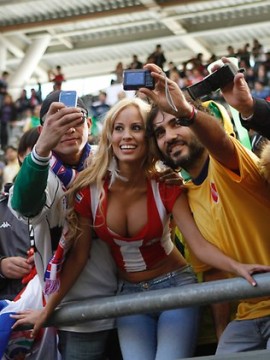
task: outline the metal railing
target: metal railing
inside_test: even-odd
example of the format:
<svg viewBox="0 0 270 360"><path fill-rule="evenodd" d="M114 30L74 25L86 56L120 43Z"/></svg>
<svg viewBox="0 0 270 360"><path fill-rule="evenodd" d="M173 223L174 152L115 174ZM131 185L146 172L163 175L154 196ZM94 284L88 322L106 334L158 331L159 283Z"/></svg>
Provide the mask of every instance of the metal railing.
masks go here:
<svg viewBox="0 0 270 360"><path fill-rule="evenodd" d="M71 304L67 304L56 310L46 325L62 326L73 325L79 322L109 318L114 318L123 315L127 315L139 313L143 313L196 305L207 305L213 303L258 297L270 295L270 273L254 275L254 279L257 281L257 286L253 287L245 280L241 278L214 281L190 285L186 285L176 288L157 290L146 290L145 292L130 295L114 296L86 300ZM259 350L233 354L196 357L196 359L209 360L269 360L270 356L269 350ZM190 360L195 358L187 358L181 360Z"/></svg>
<svg viewBox="0 0 270 360"><path fill-rule="evenodd" d="M237 278L207 282L196 284L187 285L176 288L149 291L148 289L145 292L119 296L119 295L101 298L91 299L64 305L60 308L56 310L46 325L62 326L72 325L90 320L95 320L109 318L114 318L123 315L128 315L137 313L141 313L198 305L206 305L212 303L236 300L265 296L270 296L270 273L254 275L254 278L257 282L257 286L253 287L244 278Z"/></svg>

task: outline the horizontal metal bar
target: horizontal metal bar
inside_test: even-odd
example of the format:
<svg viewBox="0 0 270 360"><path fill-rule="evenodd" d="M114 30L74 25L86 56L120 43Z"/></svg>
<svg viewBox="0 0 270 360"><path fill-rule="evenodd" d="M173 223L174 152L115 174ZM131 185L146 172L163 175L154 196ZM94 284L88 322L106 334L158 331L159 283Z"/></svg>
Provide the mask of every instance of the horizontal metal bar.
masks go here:
<svg viewBox="0 0 270 360"><path fill-rule="evenodd" d="M70 304L66 304L56 310L46 325L52 325L59 326L76 324L79 322L85 322L89 320L93 320L119 317L117 316L139 313L145 313L151 311L158 311L168 309L198 305L204 305L212 303L236 300L265 296L270 295L270 274L267 273L263 274L258 274L253 277L257 283L256 287L251 286L244 278L235 278L182 286L182 287L157 290L147 290L144 292L127 295L106 297L86 300Z"/></svg>
<svg viewBox="0 0 270 360"><path fill-rule="evenodd" d="M238 353L229 354L217 355L208 356L198 357L195 358L197 360L248 360L255 360L253 359L260 360L269 360L270 356L270 351L268 350L256 350L258 351L253 351ZM192 358L186 358L181 360L194 360L193 356Z"/></svg>

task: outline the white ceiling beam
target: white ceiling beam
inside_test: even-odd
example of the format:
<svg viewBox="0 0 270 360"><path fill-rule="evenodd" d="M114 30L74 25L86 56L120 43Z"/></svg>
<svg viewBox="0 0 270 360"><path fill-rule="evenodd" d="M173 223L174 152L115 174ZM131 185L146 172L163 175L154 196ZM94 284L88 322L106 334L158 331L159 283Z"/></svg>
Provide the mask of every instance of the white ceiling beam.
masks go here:
<svg viewBox="0 0 270 360"><path fill-rule="evenodd" d="M7 37L0 34L0 38L2 43L5 45L9 52L13 54L15 57L20 59L24 57L25 53L18 47L14 45L11 41L7 39Z"/></svg>
<svg viewBox="0 0 270 360"><path fill-rule="evenodd" d="M171 31L175 35L182 35L181 39L189 49L190 48L193 52L196 47L196 52L200 52L206 57L210 57L211 52L191 35L188 35L186 29L175 19L168 15L167 8L162 8L158 5L156 1L152 0L140 0L149 10L153 14L154 12L155 17ZM174 9L175 11L175 6Z"/></svg>
<svg viewBox="0 0 270 360"><path fill-rule="evenodd" d="M63 37L64 36L58 36L58 35L54 29L50 28L49 27L48 31L51 36L51 38L55 38L59 40L60 42L61 43L69 49L73 49L74 46L73 46L72 42L67 39L67 36Z"/></svg>

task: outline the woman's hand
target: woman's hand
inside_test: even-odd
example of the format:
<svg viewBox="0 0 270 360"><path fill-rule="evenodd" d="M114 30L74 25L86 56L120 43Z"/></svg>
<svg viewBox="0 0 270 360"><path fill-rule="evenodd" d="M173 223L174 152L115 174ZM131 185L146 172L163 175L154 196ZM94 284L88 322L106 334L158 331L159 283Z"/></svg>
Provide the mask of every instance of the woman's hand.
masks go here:
<svg viewBox="0 0 270 360"><path fill-rule="evenodd" d="M257 284L253 277L251 276L254 274L268 272L270 272L270 266L265 265L253 264L244 264L236 262L234 266L234 272L235 274L244 278L253 286L256 286Z"/></svg>
<svg viewBox="0 0 270 360"><path fill-rule="evenodd" d="M27 310L19 312L15 314L10 315L10 317L17 320L12 327L12 329L14 329L19 326L26 325L30 325L28 324L34 325L33 329L31 333L31 337L35 337L48 319L48 315L44 308L40 310Z"/></svg>

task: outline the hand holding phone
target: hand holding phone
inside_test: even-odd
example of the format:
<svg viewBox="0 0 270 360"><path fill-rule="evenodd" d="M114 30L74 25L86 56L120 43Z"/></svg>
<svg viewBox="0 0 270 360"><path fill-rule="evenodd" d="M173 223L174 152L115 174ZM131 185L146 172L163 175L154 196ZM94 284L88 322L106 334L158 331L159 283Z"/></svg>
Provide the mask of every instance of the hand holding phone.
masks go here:
<svg viewBox="0 0 270 360"><path fill-rule="evenodd" d="M72 90L73 91L61 91L59 95L59 102L62 102L65 106L70 107L76 107L77 105L77 92Z"/></svg>

